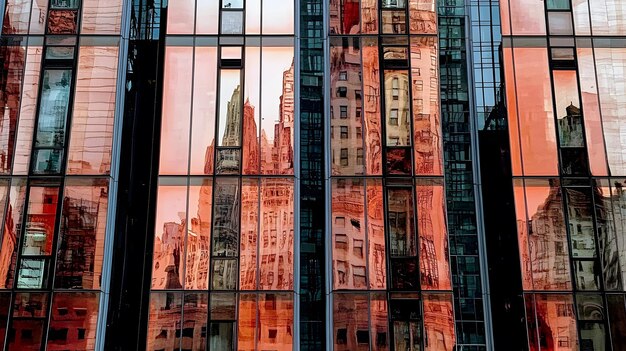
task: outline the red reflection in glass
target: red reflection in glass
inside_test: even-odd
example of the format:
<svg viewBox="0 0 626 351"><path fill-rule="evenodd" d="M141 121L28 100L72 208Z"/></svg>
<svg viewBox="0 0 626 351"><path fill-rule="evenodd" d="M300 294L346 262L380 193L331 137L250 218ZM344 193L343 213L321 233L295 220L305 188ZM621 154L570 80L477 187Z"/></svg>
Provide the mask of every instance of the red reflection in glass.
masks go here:
<svg viewBox="0 0 626 351"><path fill-rule="evenodd" d="M621 111L626 107L626 87L620 84L615 84L616 81L622 81L625 79L626 59L626 48L617 48L595 47L595 61L597 72L598 89L600 96L600 102L609 167L612 175L626 175L626 149L623 142L626 138L626 126L622 120L622 115Z"/></svg>
<svg viewBox="0 0 626 351"><path fill-rule="evenodd" d="M0 50L0 58L3 62L2 68L0 68L0 86L4 87L0 90L0 111L2 111L0 118L0 173L10 173L11 169L11 164L14 151L15 133L18 124L24 70L27 59L26 54L27 52L25 47L17 45L15 46L3 46Z"/></svg>
<svg viewBox="0 0 626 351"><path fill-rule="evenodd" d="M266 290L293 290L293 273L294 227L294 179L266 178L261 180L260 223L259 249L260 267L260 275L259 288Z"/></svg>
<svg viewBox="0 0 626 351"><path fill-rule="evenodd" d="M523 262L522 271L524 280L532 281L533 290L566 290L571 288L570 266L562 196L560 188L556 180L525 180L526 207L528 216L525 223L520 223L518 227L522 225L527 226L527 239L520 236L520 250L527 245L528 249L528 260ZM524 219L518 217L518 222Z"/></svg>
<svg viewBox="0 0 626 351"><path fill-rule="evenodd" d="M330 0L329 11L330 34L359 34L360 16L360 7L359 0Z"/></svg>
<svg viewBox="0 0 626 351"><path fill-rule="evenodd" d="M374 34L378 33L379 22L378 19L378 0L361 0L361 10L362 32L364 34Z"/></svg>
<svg viewBox="0 0 626 351"><path fill-rule="evenodd" d="M361 60L360 44L358 39L331 38L330 58L331 66L330 70L331 102L331 123L332 175L351 175L364 174L365 169L363 129L363 120ZM371 137L374 152L380 152L380 146L376 149L376 138L375 134ZM379 112L368 119L380 123ZM378 98L378 91L367 93L374 97ZM379 111L379 108L374 105L373 112ZM375 173L376 169L373 163L371 168ZM380 144L380 136L378 136L378 144ZM373 131L381 128L376 128L372 127Z"/></svg>
<svg viewBox="0 0 626 351"><path fill-rule="evenodd" d="M82 7L83 11L82 16L82 23L81 34L109 34L111 35L120 33L122 13L122 0L82 0Z"/></svg>
<svg viewBox="0 0 626 351"><path fill-rule="evenodd" d="M215 135L215 124L216 104L217 96L216 92L217 72L217 48L213 47L195 47L195 59L193 97L191 142L190 161L190 174L194 175L214 173L212 167L213 163L208 161L214 157Z"/></svg>
<svg viewBox="0 0 626 351"><path fill-rule="evenodd" d="M452 294L424 294L423 299L424 320L425 346L425 351L453 351L455 343L455 336L453 302L453 298Z"/></svg>
<svg viewBox="0 0 626 351"><path fill-rule="evenodd" d="M245 351L252 351L257 350L255 342L256 341L257 323L257 294L241 294L238 307L239 307L239 313L237 321L237 325L238 329L237 334L237 344L238 350Z"/></svg>
<svg viewBox="0 0 626 351"><path fill-rule="evenodd" d="M13 287L13 281L17 258L17 246L19 242L22 231L21 230L22 217L24 209L26 186L26 179L14 178L12 182L10 190L8 204L4 218L3 235L0 250L0 287L5 289Z"/></svg>
<svg viewBox="0 0 626 351"><path fill-rule="evenodd" d="M293 147L294 119L294 53L292 47L263 47L262 56L263 65L261 76L262 85L261 90L262 98L260 143L261 147L261 174L273 174L288 175L293 174Z"/></svg>
<svg viewBox="0 0 626 351"><path fill-rule="evenodd" d="M48 335L47 350L65 350L69 349L78 350L84 350L95 349L96 336L99 304L99 293L86 292L84 293L54 293Z"/></svg>
<svg viewBox="0 0 626 351"><path fill-rule="evenodd" d="M390 339L388 327L388 312L387 295L380 293L371 293L370 311L371 325L370 330L372 342L375 346L371 350L382 351L389 350L388 341Z"/></svg>
<svg viewBox="0 0 626 351"><path fill-rule="evenodd" d="M578 350L578 335L572 295L540 294L530 294L524 296L526 303L527 324L528 330L530 351L548 350L571 351Z"/></svg>
<svg viewBox="0 0 626 351"><path fill-rule="evenodd" d="M182 349L202 351L206 350L207 319L209 308L209 298L208 293L184 293L183 314L184 318L182 326Z"/></svg>
<svg viewBox="0 0 626 351"><path fill-rule="evenodd" d="M421 37L411 39L411 73L413 117L413 142L415 162L415 175L442 175L443 169L442 140L441 134L442 130L440 113L439 98L438 57L437 41L436 37Z"/></svg>
<svg viewBox="0 0 626 351"><path fill-rule="evenodd" d="M381 92L379 58L378 41L376 38L363 38L362 42L363 62L363 86L364 94L360 94L363 101L363 119L365 130L365 159L366 171L368 175L380 175L382 172L381 108L380 103ZM359 143L363 140L356 135L354 138L355 143ZM361 122L361 116L357 114L357 122ZM358 126L354 128L362 128Z"/></svg>
<svg viewBox="0 0 626 351"><path fill-rule="evenodd" d="M2 24L2 34L28 34L29 19L31 12L31 0L8 0L5 4L6 7L5 14L3 14L4 20Z"/></svg>
<svg viewBox="0 0 626 351"><path fill-rule="evenodd" d="M186 290L204 290L208 289L208 279L210 259L211 228L212 210L212 183L211 179L206 179L200 180L192 179L189 189L189 201L188 199L189 217L186 245L185 286Z"/></svg>
<svg viewBox="0 0 626 351"><path fill-rule="evenodd" d="M160 156L160 174L187 174L188 166L189 142L189 135L192 89L193 47L167 47L165 54L163 105Z"/></svg>
<svg viewBox="0 0 626 351"><path fill-rule="evenodd" d="M259 321L259 336L256 350L293 350L293 333L294 303L292 294L260 294L258 303Z"/></svg>
<svg viewBox="0 0 626 351"><path fill-rule="evenodd" d="M167 7L168 11L167 12L167 34L193 34L195 25L195 0L170 0ZM205 18L201 21L208 22Z"/></svg>
<svg viewBox="0 0 626 351"><path fill-rule="evenodd" d="M182 281L185 244L184 246L185 234L186 211L187 201L187 187L184 183L180 185L159 185L157 201L155 228L155 234L154 251L152 273L152 289L178 289L182 288Z"/></svg>
<svg viewBox="0 0 626 351"><path fill-rule="evenodd" d="M79 15L77 10L50 10L48 13L48 34L77 34L78 19Z"/></svg>
<svg viewBox="0 0 626 351"><path fill-rule="evenodd" d="M578 71L580 78L580 90L582 98L587 147L589 158L589 162L592 174L596 176L608 176L607 158L605 150L605 144L602 127L602 122L600 114L600 107L597 88L595 83L596 75L592 48L588 48L578 47L577 52Z"/></svg>
<svg viewBox="0 0 626 351"><path fill-rule="evenodd" d="M100 285L100 280L102 273L102 260L104 256L104 249L108 201L108 181L104 179L92 180L75 179L71 178L66 181L64 193L63 206L57 253L57 259L55 287L65 289L98 289ZM83 254L76 255L77 251Z"/></svg>
<svg viewBox="0 0 626 351"><path fill-rule="evenodd" d="M43 318L38 318L36 319L17 319L13 321L10 333L14 333L16 336L8 341L7 351L15 350L16 351L36 351L41 349L41 344L43 337L43 331L45 319Z"/></svg>
<svg viewBox="0 0 626 351"><path fill-rule="evenodd" d="M441 181L419 181L416 187L418 220L418 228L420 251L421 285L422 289L429 290L452 290L448 252L448 237L446 221L445 194L443 185Z"/></svg>
<svg viewBox="0 0 626 351"><path fill-rule="evenodd" d="M259 109L261 96L260 91L261 74L260 70L261 64L261 47L246 47L245 52L245 89L243 121L243 169L242 173L253 175L260 174L261 151L260 134L260 124ZM268 144L263 146L271 148ZM273 136L273 128L271 132Z"/></svg>
<svg viewBox="0 0 626 351"><path fill-rule="evenodd" d="M100 47L82 46L80 50L71 132L67 173L72 174L108 174L111 166L111 157L116 95L116 84L119 48L115 47Z"/></svg>
<svg viewBox="0 0 626 351"><path fill-rule="evenodd" d="M11 293L10 292L6 293L0 293L0 343L4 345L7 327L9 314L11 303Z"/></svg>
<svg viewBox="0 0 626 351"><path fill-rule="evenodd" d="M42 47L38 46L28 47L21 99L17 137L13 167L13 174L17 174L24 175L28 173L32 143L34 124L38 93L39 89L40 68L42 53ZM7 146L10 150L12 143L8 141ZM8 124L3 122L2 125L5 126ZM5 133L0 134L5 136ZM9 130L9 136L11 135Z"/></svg>
<svg viewBox="0 0 626 351"><path fill-rule="evenodd" d="M180 346L180 333L182 313L182 293L151 293L150 297L149 318L148 323L147 350L177 350Z"/></svg>
<svg viewBox="0 0 626 351"><path fill-rule="evenodd" d="M256 290L257 286L257 265L258 243L257 243L259 228L259 189L260 183L259 179L244 179L242 182L242 200L241 219L240 258L240 290Z"/></svg>
<svg viewBox="0 0 626 351"><path fill-rule="evenodd" d="M52 187L34 186L29 189L29 195L25 233L25 238L22 244L22 254L29 256L51 255L56 221L56 216L59 197L59 187ZM23 280L20 276L20 284Z"/></svg>
<svg viewBox="0 0 626 351"><path fill-rule="evenodd" d="M435 0L409 0L409 14L410 34L437 34L437 15L435 9Z"/></svg>
<svg viewBox="0 0 626 351"><path fill-rule="evenodd" d="M365 239L365 191L363 181L359 179L337 179L332 182L332 234L333 280L333 289L367 289L366 278L366 264L365 252L366 248Z"/></svg>
<svg viewBox="0 0 626 351"><path fill-rule="evenodd" d="M546 27L544 9L544 3L530 0L508 0L510 8L510 19L513 35L546 35Z"/></svg>
<svg viewBox="0 0 626 351"><path fill-rule="evenodd" d="M370 289L385 289L387 285L386 280L386 259L384 217L384 198L382 180L367 180L367 221L368 249L369 281L369 285Z"/></svg>
<svg viewBox="0 0 626 351"><path fill-rule="evenodd" d="M552 104L552 96L547 52L546 48L514 48L517 103L519 119L519 127L524 176L538 175L558 175L558 163L555 127Z"/></svg>
<svg viewBox="0 0 626 351"><path fill-rule="evenodd" d="M333 296L333 330L334 350L339 351L370 351L370 343L369 306L368 295L364 294L345 294L335 293Z"/></svg>

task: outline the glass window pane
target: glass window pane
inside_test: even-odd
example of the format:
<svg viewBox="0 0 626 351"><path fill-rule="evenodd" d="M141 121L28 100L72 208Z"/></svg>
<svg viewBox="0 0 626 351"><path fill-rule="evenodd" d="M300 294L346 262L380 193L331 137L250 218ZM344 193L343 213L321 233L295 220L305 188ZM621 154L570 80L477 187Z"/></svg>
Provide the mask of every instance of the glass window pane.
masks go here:
<svg viewBox="0 0 626 351"><path fill-rule="evenodd" d="M209 270L211 236L213 188L211 179L192 179L190 181L188 206L189 212L189 219L188 224L185 275L185 288L193 290L207 290Z"/></svg>
<svg viewBox="0 0 626 351"><path fill-rule="evenodd" d="M66 181L64 193L63 205L57 252L55 287L63 289L99 289L104 253L108 199L108 181L104 179L95 180L70 178Z"/></svg>
<svg viewBox="0 0 626 351"><path fill-rule="evenodd" d="M626 333L626 304L624 300L624 295L607 295L607 301L608 307L607 309L610 322L610 329L613 347L613 351L624 351L626 347L623 342L622 338Z"/></svg>
<svg viewBox="0 0 626 351"><path fill-rule="evenodd" d="M363 181L359 179L339 179L332 182L332 229L333 289L367 289L366 281L365 234L366 227L365 220L365 191Z"/></svg>
<svg viewBox="0 0 626 351"><path fill-rule="evenodd" d="M237 322L238 331L237 332L237 345L239 350L256 350L256 346L255 342L257 338L257 314L258 310L257 299L257 294L241 294L239 302L239 314Z"/></svg>
<svg viewBox="0 0 626 351"><path fill-rule="evenodd" d="M43 187L37 186L30 188L28 204L27 217L25 229L25 237L22 248L22 255L27 256L47 256L52 254L52 248L54 237L59 195L59 187Z"/></svg>
<svg viewBox="0 0 626 351"><path fill-rule="evenodd" d="M526 295L528 330L531 349L537 350L544 349L549 350L549 349L569 351L578 350L578 336L572 295L540 294Z"/></svg>
<svg viewBox="0 0 626 351"><path fill-rule="evenodd" d="M189 137L191 104L192 94L193 47L166 47L165 58L163 97L161 137L159 174L163 175L172 174L188 174Z"/></svg>
<svg viewBox="0 0 626 351"><path fill-rule="evenodd" d="M546 35L546 29L544 7L544 3L531 0L509 0L509 6L511 15L510 19L513 35Z"/></svg>
<svg viewBox="0 0 626 351"><path fill-rule="evenodd" d="M362 30L363 34L374 34L378 33L378 28L379 24L378 19L378 0L361 0L361 8Z"/></svg>
<svg viewBox="0 0 626 351"><path fill-rule="evenodd" d="M386 146L411 146L411 126L409 112L409 83L408 72L404 71L385 71L384 75L385 83L386 142Z"/></svg>
<svg viewBox="0 0 626 351"><path fill-rule="evenodd" d="M87 350L96 348L96 338L99 304L99 294L94 292L87 292L83 293L55 293L53 297L47 345L48 349L62 349Z"/></svg>
<svg viewBox="0 0 626 351"><path fill-rule="evenodd" d="M0 48L0 58L3 62L3 66L0 72L0 86L4 87L0 93L0 107L3 111L0 115L0 173L10 173L11 167L11 163L14 151L15 134L18 120L20 119L20 103L28 103L28 101L21 102L25 99L19 95L22 88L22 83L27 83L24 74L29 74L32 78L33 70L32 64L33 57L26 57L25 54L33 52L25 47L20 45L7 45ZM26 93L32 86L32 80L29 86L24 86ZM36 70L39 71L41 67L37 66ZM25 68L31 72L25 73ZM40 52L37 58L40 61ZM29 118L25 115L25 119Z"/></svg>
<svg viewBox="0 0 626 351"><path fill-rule="evenodd" d="M217 80L217 48L213 47L196 47L195 50L193 93L192 121L190 163L190 175L213 174L213 162L215 142L215 122L217 94L216 86Z"/></svg>
<svg viewBox="0 0 626 351"><path fill-rule="evenodd" d="M45 147L62 147L65 143L66 123L69 105L69 100L71 88L72 74L71 70L54 70L50 69L43 72L43 79L42 96L40 100L40 107L36 143L36 147L40 148Z"/></svg>
<svg viewBox="0 0 626 351"><path fill-rule="evenodd" d="M194 34L195 12L195 0L174 0L172 1L168 1L167 12L167 34ZM209 22L207 21L198 21L201 22Z"/></svg>
<svg viewBox="0 0 626 351"><path fill-rule="evenodd" d="M243 34L243 24L244 20L242 11L222 11L221 15L221 34Z"/></svg>
<svg viewBox="0 0 626 351"><path fill-rule="evenodd" d="M182 335L182 348L186 350L195 350L202 351L206 350L207 326L207 318L209 307L209 298L208 293L197 292L199 293L184 293L183 314L184 318L181 335Z"/></svg>
<svg viewBox="0 0 626 351"><path fill-rule="evenodd" d="M107 34L111 35L120 34L122 13L122 0L82 0L83 4L82 25L81 34Z"/></svg>
<svg viewBox="0 0 626 351"><path fill-rule="evenodd" d="M358 34L360 30L359 0L332 0L329 5L329 14L330 34Z"/></svg>
<svg viewBox="0 0 626 351"><path fill-rule="evenodd" d="M259 230L259 217L260 179L243 179L242 184L242 200L241 223L240 263L240 290L257 290L258 240L260 238L258 234Z"/></svg>
<svg viewBox="0 0 626 351"><path fill-rule="evenodd" d="M364 74L362 78L364 94L361 94L363 105L363 117L361 121L361 116L355 115L355 124L360 122L364 123L365 131L365 163L367 175L380 175L382 171L382 166L381 151L382 147L381 128L381 93L378 40L375 38L362 38L363 66L363 70ZM357 143L364 140L357 135L352 139ZM353 128L361 128L360 124ZM357 153L357 165L359 164L358 155ZM355 86L356 90L360 88Z"/></svg>
<svg viewBox="0 0 626 351"><path fill-rule="evenodd" d="M620 36L626 34L626 9L623 2L620 0L590 0L591 18L593 34L597 36L602 35L613 35Z"/></svg>
<svg viewBox="0 0 626 351"><path fill-rule="evenodd" d="M387 285L386 268L386 243L384 215L384 197L382 181L371 179L367 181L367 222L369 279L369 283L370 289L385 289Z"/></svg>
<svg viewBox="0 0 626 351"><path fill-rule="evenodd" d="M394 338L393 342L395 350L421 350L423 338L422 335L422 321L421 305L420 301L414 298L407 298L405 299L395 299L390 301L391 324L393 325L393 332Z"/></svg>
<svg viewBox="0 0 626 351"><path fill-rule="evenodd" d="M570 12L548 12L549 30L549 35L573 35L572 18Z"/></svg>
<svg viewBox="0 0 626 351"><path fill-rule="evenodd" d="M49 10L48 15L47 22L48 20L47 30L48 34L76 34L78 29L78 24L79 14L78 10Z"/></svg>
<svg viewBox="0 0 626 351"><path fill-rule="evenodd" d="M236 257L239 252L239 246L238 239L240 235L240 208L241 204L240 195L240 186L239 179L235 178L216 178L214 186L212 246L212 255L220 257Z"/></svg>
<svg viewBox="0 0 626 351"><path fill-rule="evenodd" d="M592 200L591 196L590 189L586 188L565 188L565 192L567 203L568 222L570 234L572 256L578 258L592 258L596 257L596 242L594 233Z"/></svg>
<svg viewBox="0 0 626 351"><path fill-rule="evenodd" d="M260 294L258 303L260 308L258 309L259 315L259 337L256 348L260 350L291 350L293 347L293 335L294 303L292 294Z"/></svg>
<svg viewBox="0 0 626 351"><path fill-rule="evenodd" d="M24 350L33 351L40 350L43 337L43 331L45 319L41 318L37 319L18 319L14 320L9 333L16 336L9 339L7 347L8 350Z"/></svg>
<svg viewBox="0 0 626 351"><path fill-rule="evenodd" d="M345 294L335 293L333 296L333 330L334 350L339 351L364 351L370 349L370 342L369 334L370 330L369 321L369 304L368 295L364 294Z"/></svg>
<svg viewBox="0 0 626 351"><path fill-rule="evenodd" d="M28 34L28 28L31 11L31 4L32 0L9 0L5 5L5 9L4 20L2 28L2 34Z"/></svg>
<svg viewBox="0 0 626 351"><path fill-rule="evenodd" d="M435 10L435 0L409 0L409 14L410 34L437 34L437 14Z"/></svg>
<svg viewBox="0 0 626 351"><path fill-rule="evenodd" d="M415 223L413 193L411 188L387 188L387 215L388 231L390 246L390 253L392 257L417 256L417 239L415 233Z"/></svg>
<svg viewBox="0 0 626 351"><path fill-rule="evenodd" d="M262 123L259 116L261 103L261 95L260 91L261 81L261 47L248 46L245 50L245 79L246 85L245 90L243 119L243 174L260 174L261 150L261 131ZM263 145L270 154L269 160L267 156L263 157L268 161L272 161L271 154L273 150L273 144L268 143L266 139ZM274 101L268 101L269 104L276 105ZM273 126L270 132L273 137L274 131ZM269 79L273 81L279 81L273 77ZM270 117L268 122L274 122ZM268 167L274 166L271 162Z"/></svg>
<svg viewBox="0 0 626 351"><path fill-rule="evenodd" d="M3 228L2 243L0 247L0 257L6 258L0 261L0 288L5 289L13 287L13 280L16 268L17 254L18 246L22 232L22 216L24 212L24 208L26 191L26 179L14 178L11 185L8 204L4 218Z"/></svg>
<svg viewBox="0 0 626 351"><path fill-rule="evenodd" d="M187 200L187 187L185 179L181 180L174 182L161 180L158 190L156 210L154 251L152 273L152 289L182 289L182 281L184 259L185 255L184 248Z"/></svg>
<svg viewBox="0 0 626 351"><path fill-rule="evenodd" d="M581 111L581 107L578 95L578 87L576 71L562 70L553 70L553 76L556 108L557 122L560 144L561 147L584 147L583 126L583 119Z"/></svg>
<svg viewBox="0 0 626 351"><path fill-rule="evenodd" d="M547 3L547 9L550 10L567 10L571 7L568 0L548 0Z"/></svg>
<svg viewBox="0 0 626 351"><path fill-rule="evenodd" d="M0 293L0 342L4 345L6 334L8 322L9 313L11 306L11 295L10 291L5 293Z"/></svg>
<svg viewBox="0 0 626 351"><path fill-rule="evenodd" d="M285 1L280 3L280 6L276 6L276 3L269 1L263 1L262 31L264 35L273 34L294 34L294 1Z"/></svg>
<svg viewBox="0 0 626 351"><path fill-rule="evenodd" d="M196 34L200 35L213 34L218 34L219 12L219 1L213 0L197 0L196 3L197 8L196 13L200 18L196 22Z"/></svg>
<svg viewBox="0 0 626 351"><path fill-rule="evenodd" d="M211 320L223 321L236 320L237 302L237 297L235 293L212 293L210 296L211 301L210 312L210 316L209 316Z"/></svg>
<svg viewBox="0 0 626 351"><path fill-rule="evenodd" d="M603 244L599 251L602 265L602 270L604 277L604 286L605 290L622 290L623 282L622 275L625 273L620 270L620 256L624 256L617 246L618 242L618 236L615 225L613 221L615 215L613 211L613 203L608 180L598 180L593 192L595 207L596 224L598 236L598 242L602 242Z"/></svg>
<svg viewBox="0 0 626 351"><path fill-rule="evenodd" d="M147 350L174 350L179 348L180 338L181 329L182 307L182 293L153 293L150 294L150 301L148 325Z"/></svg>
<svg viewBox="0 0 626 351"><path fill-rule="evenodd" d="M428 341L426 350L433 350L450 351L454 350L455 342L454 317L453 304L453 298L452 294L424 294L424 300L423 304L424 314L424 323L425 339Z"/></svg>
<svg viewBox="0 0 626 351"><path fill-rule="evenodd" d="M387 34L406 34L406 15L405 11L401 10L387 10L382 12L382 33Z"/></svg>
<svg viewBox="0 0 626 351"><path fill-rule="evenodd" d="M261 34L261 0L246 0L246 34Z"/></svg>
<svg viewBox="0 0 626 351"><path fill-rule="evenodd" d="M588 0L572 0L572 10L574 22L575 34L578 35L591 35L590 24L591 21L590 16L590 12ZM564 1L562 0L554 0L557 1Z"/></svg>
<svg viewBox="0 0 626 351"><path fill-rule="evenodd" d="M223 0L222 3L222 8L225 9L243 9L244 7L244 0Z"/></svg>
<svg viewBox="0 0 626 351"><path fill-rule="evenodd" d="M523 175L521 156L521 142L519 138L520 124L518 117L517 94L516 89L506 89L507 115L508 123L511 158L512 174L515 176ZM515 67L513 59L513 48L503 48L504 71L505 81L508 86L512 87L516 85L515 72ZM502 4L508 3L507 1L503 1Z"/></svg>
<svg viewBox="0 0 626 351"><path fill-rule="evenodd" d="M214 259L211 261L212 269L212 282L211 289L216 290L235 290L237 287L238 265L237 259Z"/></svg>
<svg viewBox="0 0 626 351"><path fill-rule="evenodd" d="M241 82L241 70L224 69L220 71L220 78L219 117L218 140L218 146L231 147L239 147L241 144L241 113L242 106L241 99L242 99L240 82Z"/></svg>
<svg viewBox="0 0 626 351"><path fill-rule="evenodd" d="M573 262L576 281L577 287L580 290L599 290L600 288L599 264L596 260L578 260L574 259Z"/></svg>
<svg viewBox="0 0 626 351"><path fill-rule="evenodd" d="M118 47L89 47L81 46L78 65L76 91L74 97L74 105L68 158L68 166L67 173L72 174L108 174L110 170L116 97L116 89L118 58Z"/></svg>

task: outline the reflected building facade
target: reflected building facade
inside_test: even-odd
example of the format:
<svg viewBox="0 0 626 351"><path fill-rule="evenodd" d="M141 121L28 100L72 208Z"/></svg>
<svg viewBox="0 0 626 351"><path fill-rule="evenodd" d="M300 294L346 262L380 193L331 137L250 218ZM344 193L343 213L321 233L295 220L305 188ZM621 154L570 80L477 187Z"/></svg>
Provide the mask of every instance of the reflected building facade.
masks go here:
<svg viewBox="0 0 626 351"><path fill-rule="evenodd" d="M0 47L0 265L0 350L377 350L474 351L623 350L626 331L626 170L621 110L626 107L626 9L618 0L444 0L150 0L2 0Z"/></svg>

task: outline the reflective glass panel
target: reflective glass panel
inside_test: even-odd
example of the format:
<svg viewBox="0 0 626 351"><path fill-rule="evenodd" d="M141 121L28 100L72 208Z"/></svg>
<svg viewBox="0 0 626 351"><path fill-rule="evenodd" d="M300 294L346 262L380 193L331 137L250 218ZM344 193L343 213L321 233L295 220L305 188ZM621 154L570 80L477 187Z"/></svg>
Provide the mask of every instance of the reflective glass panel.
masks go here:
<svg viewBox="0 0 626 351"><path fill-rule="evenodd" d="M425 294L423 298L424 329L426 342L425 350L432 351L453 351L456 339L454 325L453 297L452 294Z"/></svg>
<svg viewBox="0 0 626 351"><path fill-rule="evenodd" d="M183 303L183 315L184 317L182 327L182 349L203 351L206 350L207 328L207 318L209 307L209 298L208 293L200 293L185 293Z"/></svg>
<svg viewBox="0 0 626 351"><path fill-rule="evenodd" d="M47 348L50 350L70 349L75 350L88 350L96 348L96 338L99 304L99 294L94 292L87 292L83 293L54 293L53 298L48 333Z"/></svg>
<svg viewBox="0 0 626 351"><path fill-rule="evenodd" d="M597 36L602 35L611 35L622 36L626 34L626 8L621 0L590 0L589 3L591 10L591 19L593 34Z"/></svg>
<svg viewBox="0 0 626 351"><path fill-rule="evenodd" d="M334 350L341 351L365 351L370 350L370 333L369 316L368 312L370 303L366 294L341 294L337 293L333 295L333 330Z"/></svg>
<svg viewBox="0 0 626 351"><path fill-rule="evenodd" d="M361 0L361 12L362 30L363 34L374 34L378 33L379 22L378 21L378 0Z"/></svg>
<svg viewBox="0 0 626 351"><path fill-rule="evenodd" d="M241 294L239 301L239 313L237 321L237 346L239 350L256 350L255 346L255 342L257 338L257 308L258 310L257 301L257 294Z"/></svg>
<svg viewBox="0 0 626 351"><path fill-rule="evenodd" d="M240 81L241 81L241 71L228 69L224 69L220 71L220 81L219 85L220 89L219 106L218 146L231 147L237 147L241 145L241 137L242 101Z"/></svg>
<svg viewBox="0 0 626 351"><path fill-rule="evenodd" d="M82 23L81 34L105 34L114 35L120 33L121 26L122 10L123 2L120 0L82 0L83 4Z"/></svg>
<svg viewBox="0 0 626 351"><path fill-rule="evenodd" d="M360 31L360 15L359 6L360 8L359 0L331 0L329 6L329 14L330 34L358 34Z"/></svg>
<svg viewBox="0 0 626 351"><path fill-rule="evenodd" d="M54 237L59 196L59 187L34 187L30 188L28 204L27 217L25 229L25 237L22 246L22 255L27 256L47 256L52 254L52 248Z"/></svg>
<svg viewBox="0 0 626 351"><path fill-rule="evenodd" d="M0 107L2 112L0 116L0 173L10 173L12 157L14 152L14 147L15 135L17 123L20 118L20 104L23 100L20 94L22 87L22 83L27 83L24 75L29 74L32 78L33 72L32 61L34 57L26 57L26 53L31 53L32 49L27 51L26 47L19 45L13 45L9 46L3 46L0 50L0 60L4 61L0 76L0 85L2 89L0 93ZM25 86L26 91L33 86L30 80L30 86ZM40 52L37 58L37 62L40 60ZM32 71L25 74L25 69ZM36 71L40 70L38 65ZM25 115L25 120L29 117ZM22 103L27 103L30 101L26 101Z"/></svg>
<svg viewBox="0 0 626 351"><path fill-rule="evenodd" d="M217 95L216 91L217 77L217 48L213 47L196 47L195 50L192 119L191 141L190 164L190 175L213 174L213 162L215 143L215 120Z"/></svg>
<svg viewBox="0 0 626 351"><path fill-rule="evenodd" d="M510 12L504 15L508 18L510 13L510 21L513 35L546 35L546 29L544 9L544 3L530 0L508 0Z"/></svg>
<svg viewBox="0 0 626 351"><path fill-rule="evenodd" d="M167 11L167 34L194 34L195 12L195 0L175 0L168 2Z"/></svg>
<svg viewBox="0 0 626 351"><path fill-rule="evenodd" d="M626 304L624 300L624 295L607 295L607 301L608 307L607 309L610 322L610 328L613 350L616 351L624 351L626 348L621 338L626 334Z"/></svg>
<svg viewBox="0 0 626 351"><path fill-rule="evenodd" d="M437 14L435 10L435 1L431 0L409 0L409 16L410 34L437 34Z"/></svg>
<svg viewBox="0 0 626 351"><path fill-rule="evenodd" d="M240 275L240 290L257 290L257 262L259 231L259 219L260 179L243 179L242 185L241 235L240 242L240 264L241 268ZM269 247L269 240L267 244Z"/></svg>
<svg viewBox="0 0 626 351"><path fill-rule="evenodd" d="M557 121L557 125L559 133L560 147L584 147L583 126L583 119L581 111L581 107L578 95L578 87L576 71L562 70L553 70L553 75L555 98Z"/></svg>
<svg viewBox="0 0 626 351"><path fill-rule="evenodd" d="M213 188L211 179L190 179L189 196L188 204L189 218L187 232L185 277L185 289L204 290L208 289L208 283L210 252L211 236Z"/></svg>
<svg viewBox="0 0 626 351"><path fill-rule="evenodd" d="M386 243L384 215L384 196L382 180L368 179L367 182L367 226L369 278L369 283L370 289L385 289L387 284L386 269Z"/></svg>
<svg viewBox="0 0 626 351"><path fill-rule="evenodd" d="M0 248L0 257L5 258L0 261L0 288L5 289L13 287L13 280L16 268L17 254L18 246L22 232L22 216L24 212L24 208L26 191L26 179L14 178L11 185L8 204L4 218L2 241Z"/></svg>
<svg viewBox="0 0 626 351"><path fill-rule="evenodd" d="M243 11L221 11L221 34L242 34L243 32L244 19L243 18Z"/></svg>
<svg viewBox="0 0 626 351"><path fill-rule="evenodd" d="M146 350L174 350L179 348L182 320L182 293L153 293L150 294L150 301Z"/></svg>
<svg viewBox="0 0 626 351"><path fill-rule="evenodd" d="M68 111L72 77L71 70L45 70L43 74L43 79L42 96L40 104L36 143L36 147L62 147L65 142L66 123Z"/></svg>
<svg viewBox="0 0 626 351"><path fill-rule="evenodd" d="M214 185L213 216L212 247L212 255L220 257L236 257L239 252L239 246L238 239L240 235L240 208L241 204L240 195L240 186L239 179L235 178L216 178Z"/></svg>
<svg viewBox="0 0 626 351"><path fill-rule="evenodd" d="M360 161L357 148L357 164L365 162L366 170L367 174L374 175L380 175L382 171L382 156L381 152L382 148L381 113L381 93L378 40L375 38L362 38L363 64L363 92L361 95L363 106L362 112L365 131L365 159ZM360 122L359 108L356 104L355 117L355 123ZM349 136L357 142L361 140L358 135L353 136ZM356 134L361 126L354 124L354 131ZM348 126L349 129L353 126Z"/></svg>
<svg viewBox="0 0 626 351"><path fill-rule="evenodd" d="M4 8L5 10L3 25L2 30L2 34L28 34L29 21L31 10L31 4L32 0L11 0L6 3Z"/></svg>
<svg viewBox="0 0 626 351"><path fill-rule="evenodd" d="M291 350L293 347L293 331L294 308L293 295L289 294L259 294L258 309L259 314L258 319L259 326L258 330L259 334L256 349L261 350Z"/></svg>
<svg viewBox="0 0 626 351"><path fill-rule="evenodd" d="M409 99L409 83L408 72L404 71L385 71L384 75L385 83L385 96L386 146L411 146L411 131Z"/></svg>
<svg viewBox="0 0 626 351"><path fill-rule="evenodd" d="M276 6L275 2L264 0L262 3L263 8L262 21L262 31L264 35L275 34L294 34L294 1L285 1L280 3L280 6Z"/></svg>

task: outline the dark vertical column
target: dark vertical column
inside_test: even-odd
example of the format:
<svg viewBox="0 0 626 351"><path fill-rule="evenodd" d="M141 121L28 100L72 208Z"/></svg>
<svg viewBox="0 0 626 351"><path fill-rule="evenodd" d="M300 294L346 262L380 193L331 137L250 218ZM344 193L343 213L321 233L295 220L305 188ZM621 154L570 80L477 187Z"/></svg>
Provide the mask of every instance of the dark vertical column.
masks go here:
<svg viewBox="0 0 626 351"><path fill-rule="evenodd" d="M300 46L300 109L299 113L300 123L301 194L300 201L300 268L300 292L300 350L325 350L325 280L324 273L326 269L324 241L326 221L324 179L324 69L323 12L324 4L322 0L300 0L300 30L299 34Z"/></svg>
<svg viewBox="0 0 626 351"><path fill-rule="evenodd" d="M154 221L156 201L161 114L161 103L166 9L161 8L161 0L133 0L130 18L131 24L129 43L124 117L123 124L119 183L116 227L113 252L110 296L105 350L145 350L150 287Z"/></svg>

